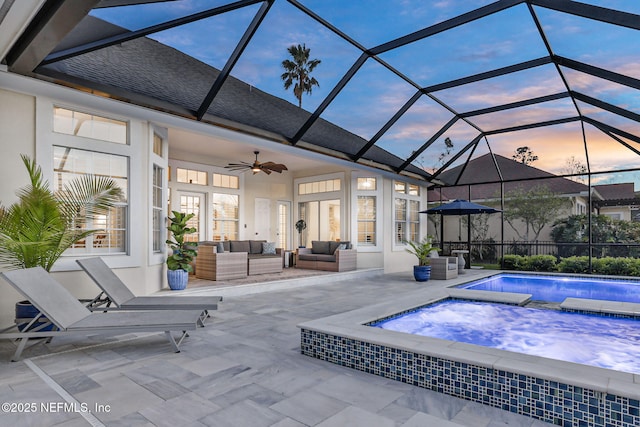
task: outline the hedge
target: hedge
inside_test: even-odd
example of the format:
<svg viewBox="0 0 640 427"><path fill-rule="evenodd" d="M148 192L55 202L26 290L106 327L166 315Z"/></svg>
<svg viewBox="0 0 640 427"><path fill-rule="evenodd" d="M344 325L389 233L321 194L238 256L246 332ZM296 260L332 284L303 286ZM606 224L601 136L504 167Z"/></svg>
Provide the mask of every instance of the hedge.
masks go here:
<svg viewBox="0 0 640 427"><path fill-rule="evenodd" d="M505 270L529 271L575 273L588 273L589 265L589 258L586 256L575 256L562 258L558 263L553 255L538 255L532 256L510 255L504 255L503 260ZM640 259L636 258L608 257L592 259L592 271L594 274L628 276L640 276Z"/></svg>

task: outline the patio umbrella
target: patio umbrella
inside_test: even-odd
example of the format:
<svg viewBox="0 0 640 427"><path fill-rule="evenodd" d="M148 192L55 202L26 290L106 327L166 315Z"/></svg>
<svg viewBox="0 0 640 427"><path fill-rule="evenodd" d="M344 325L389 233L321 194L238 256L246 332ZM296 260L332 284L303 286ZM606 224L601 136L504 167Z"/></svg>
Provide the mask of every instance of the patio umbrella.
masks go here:
<svg viewBox="0 0 640 427"><path fill-rule="evenodd" d="M478 204L466 200L458 199L451 202L419 212L428 214L437 213L443 215L462 215L486 213L496 213L501 211L491 207Z"/></svg>
<svg viewBox="0 0 640 427"><path fill-rule="evenodd" d="M439 206L422 211L419 212L421 213L447 215L466 215L486 213L488 214L501 212L499 209L474 203L467 200L457 199L453 201ZM442 249L444 242L444 221L442 217L440 224L441 226L441 243ZM471 236L470 227L468 227L468 248L470 253L471 245ZM469 259L469 265L471 260Z"/></svg>

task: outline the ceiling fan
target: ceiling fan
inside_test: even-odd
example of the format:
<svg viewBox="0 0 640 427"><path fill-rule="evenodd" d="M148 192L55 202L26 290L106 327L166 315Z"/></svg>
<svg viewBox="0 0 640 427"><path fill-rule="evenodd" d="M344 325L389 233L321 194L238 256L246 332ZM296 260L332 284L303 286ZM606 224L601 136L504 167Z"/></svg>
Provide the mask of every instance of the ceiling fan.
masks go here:
<svg viewBox="0 0 640 427"><path fill-rule="evenodd" d="M251 170L254 175L262 171L269 175L272 172L282 173L283 170L288 170L284 164L279 164L272 162L266 162L262 163L258 161L258 157L259 151L253 151L256 157L253 163L242 162L238 163L230 163L224 167L234 171L243 170Z"/></svg>

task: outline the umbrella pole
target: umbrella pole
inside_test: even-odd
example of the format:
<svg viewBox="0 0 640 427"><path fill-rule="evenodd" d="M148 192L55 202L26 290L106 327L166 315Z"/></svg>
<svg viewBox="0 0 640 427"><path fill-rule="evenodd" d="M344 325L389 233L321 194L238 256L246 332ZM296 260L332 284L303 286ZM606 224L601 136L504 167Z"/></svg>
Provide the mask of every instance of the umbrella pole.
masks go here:
<svg viewBox="0 0 640 427"><path fill-rule="evenodd" d="M440 217L441 215L440 228L440 242L441 250L444 254L444 216L441 212Z"/></svg>
<svg viewBox="0 0 640 427"><path fill-rule="evenodd" d="M468 268L472 267L471 266L471 218L471 214L467 214L467 226L468 250L469 261L468 262Z"/></svg>

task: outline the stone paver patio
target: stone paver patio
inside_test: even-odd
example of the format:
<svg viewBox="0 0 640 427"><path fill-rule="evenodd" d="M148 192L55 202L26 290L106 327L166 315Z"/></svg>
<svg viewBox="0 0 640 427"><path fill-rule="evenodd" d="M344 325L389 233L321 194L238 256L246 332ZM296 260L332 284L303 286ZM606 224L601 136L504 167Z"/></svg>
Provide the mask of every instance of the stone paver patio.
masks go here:
<svg viewBox="0 0 640 427"><path fill-rule="evenodd" d="M200 328L184 341L179 354L172 353L162 334L123 335L116 338L56 339L46 347L39 345L25 351L23 362L8 363L14 348L11 343L0 342L0 397L22 413L0 412L0 425L25 426L234 426L323 426L458 426L481 427L549 425L532 419L302 356L299 349L300 334L296 324L362 307L429 285L417 283L407 274L365 276L351 276L345 281L335 281L339 276L331 276L332 283L294 286L288 289L240 295L235 291L197 289L196 293L225 294L225 299L205 328ZM295 285L304 285L305 278Z"/></svg>

